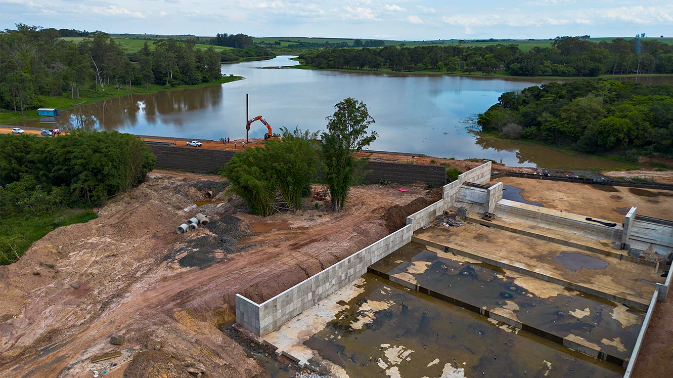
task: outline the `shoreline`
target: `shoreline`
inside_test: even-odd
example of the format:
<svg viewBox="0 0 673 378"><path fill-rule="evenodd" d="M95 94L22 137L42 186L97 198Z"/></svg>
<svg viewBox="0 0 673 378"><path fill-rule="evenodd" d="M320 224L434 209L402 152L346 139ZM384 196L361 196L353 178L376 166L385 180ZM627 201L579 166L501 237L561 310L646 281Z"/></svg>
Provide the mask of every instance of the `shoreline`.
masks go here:
<svg viewBox="0 0 673 378"><path fill-rule="evenodd" d="M52 107L58 109L59 111L71 109L77 106L97 104L96 103L129 95L149 95L163 92L196 89L209 86L220 85L245 79L243 76L224 76L219 80L191 85L180 85L169 88L160 85L152 84L149 89L144 86L133 86L130 91L126 86L119 89L112 88L108 93L94 92L94 94L102 94L100 97L87 97L83 96L79 99L73 99L62 96L39 96L44 102L40 107ZM37 113L37 109L25 111L26 116L17 115L10 109L0 109L0 123L11 125L22 125L23 122L36 120L42 118ZM106 97L104 94L111 94Z"/></svg>
<svg viewBox="0 0 673 378"><path fill-rule="evenodd" d="M618 79L659 78L668 78L673 80L673 74L642 74L612 75L602 75L595 77L561 76L516 76L504 74L488 74L480 72L470 73L455 73L432 71L394 71L388 68L377 70L344 69L330 68L319 68L306 65L300 62L300 65L290 66L286 66L286 68L298 69L352 73L394 76L436 76L459 77L489 79L502 79L516 81L545 80L553 81L564 80L596 80L601 79L614 80Z"/></svg>

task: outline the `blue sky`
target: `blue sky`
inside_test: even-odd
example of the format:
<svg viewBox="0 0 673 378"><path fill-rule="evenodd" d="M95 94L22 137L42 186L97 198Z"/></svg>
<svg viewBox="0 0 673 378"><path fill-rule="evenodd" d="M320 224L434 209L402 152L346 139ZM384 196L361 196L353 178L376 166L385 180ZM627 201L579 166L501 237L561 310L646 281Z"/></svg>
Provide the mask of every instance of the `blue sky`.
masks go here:
<svg viewBox="0 0 673 378"><path fill-rule="evenodd" d="M401 0L219 0L90 0L0 0L0 29L13 28L16 22L47 27L101 30L113 33L182 34L213 35L218 32L236 33L240 32L255 36L299 36L401 39L412 40L464 38L552 38L560 35L631 36L644 32L649 36L673 36L673 0L650 1L590 0L493 0L451 1L425 0L421 1Z"/></svg>

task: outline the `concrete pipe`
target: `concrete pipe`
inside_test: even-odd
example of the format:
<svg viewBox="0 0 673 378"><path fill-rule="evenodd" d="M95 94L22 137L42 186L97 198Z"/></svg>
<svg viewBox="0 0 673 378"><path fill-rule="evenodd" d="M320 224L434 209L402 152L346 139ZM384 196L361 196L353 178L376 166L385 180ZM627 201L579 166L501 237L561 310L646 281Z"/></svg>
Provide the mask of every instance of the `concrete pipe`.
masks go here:
<svg viewBox="0 0 673 378"><path fill-rule="evenodd" d="M190 229L195 230L198 228L198 224L196 223L189 223L188 226Z"/></svg>
<svg viewBox="0 0 673 378"><path fill-rule="evenodd" d="M212 198L212 191L208 190L207 189L204 193L205 198Z"/></svg>
<svg viewBox="0 0 673 378"><path fill-rule="evenodd" d="M205 225L208 224L209 220L210 219L206 216L200 213L196 215L196 217L201 225Z"/></svg>
<svg viewBox="0 0 673 378"><path fill-rule="evenodd" d="M185 233L189 231L189 226L186 224L182 224L177 228L176 232L179 234Z"/></svg>
<svg viewBox="0 0 673 378"><path fill-rule="evenodd" d="M198 224L199 221L198 220L196 217L192 217L194 218L190 218L187 222L187 224Z"/></svg>

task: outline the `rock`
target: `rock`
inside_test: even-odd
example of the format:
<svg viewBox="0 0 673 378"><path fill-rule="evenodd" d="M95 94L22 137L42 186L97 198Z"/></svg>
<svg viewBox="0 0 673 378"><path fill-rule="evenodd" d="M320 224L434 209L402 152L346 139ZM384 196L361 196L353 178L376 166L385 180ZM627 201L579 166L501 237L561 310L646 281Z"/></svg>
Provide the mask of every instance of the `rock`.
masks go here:
<svg viewBox="0 0 673 378"><path fill-rule="evenodd" d="M162 342L161 341L151 340L146 343L146 348L150 350L161 350L162 346Z"/></svg>
<svg viewBox="0 0 673 378"><path fill-rule="evenodd" d="M70 284L70 286L74 289L78 289L81 285L80 281L76 281Z"/></svg>
<svg viewBox="0 0 673 378"><path fill-rule="evenodd" d="M42 274L38 271L33 271L33 272L32 274L36 276L40 276Z"/></svg>
<svg viewBox="0 0 673 378"><path fill-rule="evenodd" d="M204 368L203 370L201 365L197 365L193 367L188 367L186 370L189 374L196 377L200 377L205 373L205 369Z"/></svg>
<svg viewBox="0 0 673 378"><path fill-rule="evenodd" d="M122 345L124 342L124 337L120 335L115 335L110 338L110 343L113 345Z"/></svg>

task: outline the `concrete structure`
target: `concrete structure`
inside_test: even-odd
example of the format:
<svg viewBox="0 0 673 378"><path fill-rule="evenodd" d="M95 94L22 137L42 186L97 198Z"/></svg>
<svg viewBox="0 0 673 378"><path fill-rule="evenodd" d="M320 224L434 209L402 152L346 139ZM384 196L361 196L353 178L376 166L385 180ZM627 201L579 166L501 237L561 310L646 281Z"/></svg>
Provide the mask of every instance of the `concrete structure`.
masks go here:
<svg viewBox="0 0 673 378"><path fill-rule="evenodd" d="M500 182L488 188L487 193L487 198L486 207L488 213L495 213L495 208L497 204L503 197L503 183Z"/></svg>
<svg viewBox="0 0 673 378"><path fill-rule="evenodd" d="M632 207L625 216L625 220L623 226L622 238L621 243L621 249L626 249L627 251L630 247L628 242L629 240L633 224L634 220L635 222L637 207Z"/></svg>
<svg viewBox="0 0 673 378"><path fill-rule="evenodd" d="M236 297L236 322L258 336L262 336L274 330L297 315L324 299L337 290L351 283L367 272L368 267L411 241L413 232L429 224L445 210L454 205L455 199L463 182L484 183L490 182L491 162L482 165L460 175L457 180L443 187L443 198L427 207L408 217L406 226L313 276L301 282L261 304L256 304L238 293Z"/></svg>
<svg viewBox="0 0 673 378"><path fill-rule="evenodd" d="M656 254L668 257L673 251L673 221L649 217L636 214L631 226L629 235L627 242L631 248L645 251L651 248Z"/></svg>
<svg viewBox="0 0 673 378"><path fill-rule="evenodd" d="M236 318L238 323L258 336L262 336L274 330L292 318L326 298L334 292L351 283L367 272L367 269L370 265L410 242L413 232L410 224L391 234L330 267L292 287L259 305L238 294L236 296Z"/></svg>
<svg viewBox="0 0 673 378"><path fill-rule="evenodd" d="M499 216L506 219L514 219L520 222L536 224L547 228L559 230L598 240L607 240L619 245L622 243L622 226L617 224L613 227L609 227L599 223L588 221L586 216L564 212L558 210L548 209L513 201L502 199L497 204L495 213ZM610 223L607 220L602 222Z"/></svg>
<svg viewBox="0 0 673 378"><path fill-rule="evenodd" d="M650 322L656 305L658 294L659 289L658 288L653 292L652 298L650 302L649 307L644 320L630 359L625 371L624 378L630 378L632 374L639 353L643 343L644 337Z"/></svg>

